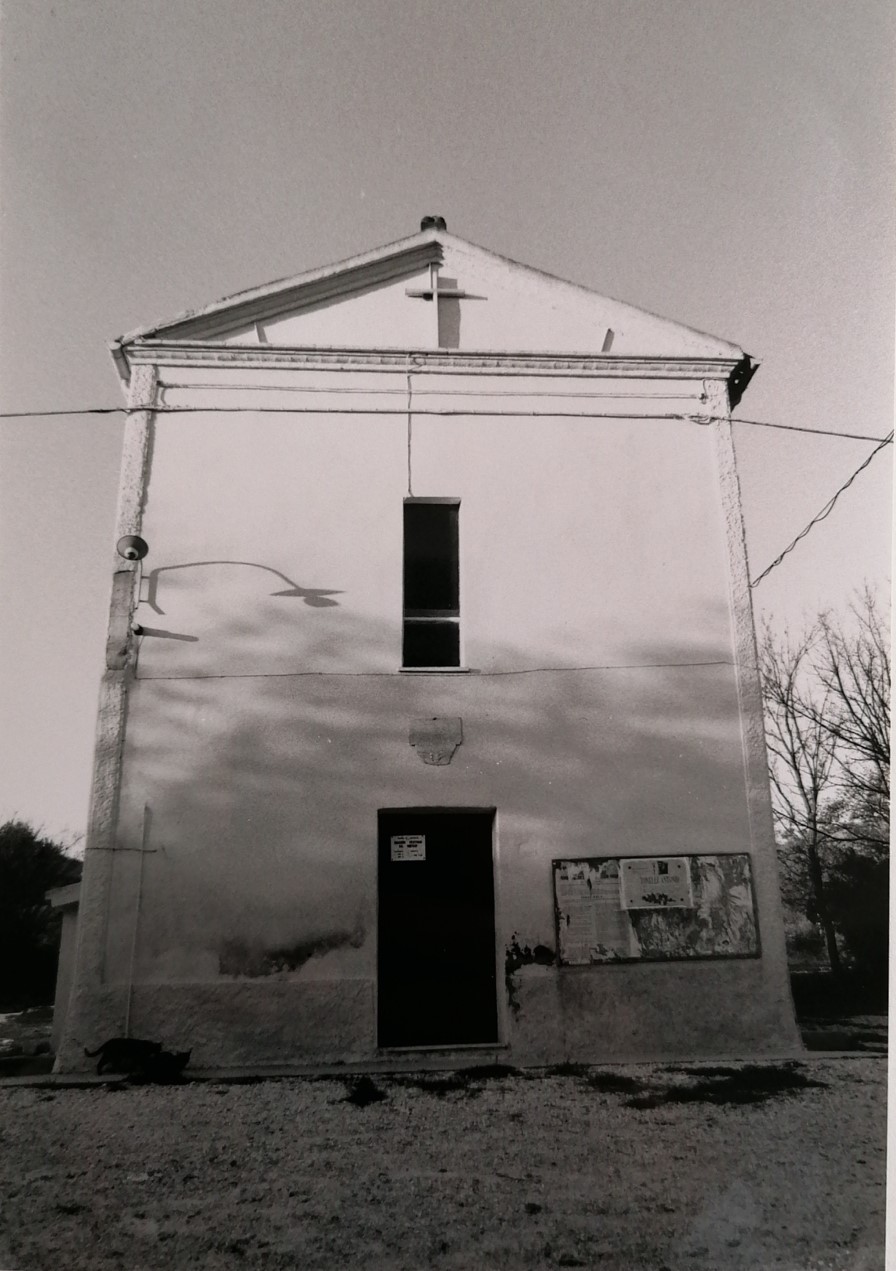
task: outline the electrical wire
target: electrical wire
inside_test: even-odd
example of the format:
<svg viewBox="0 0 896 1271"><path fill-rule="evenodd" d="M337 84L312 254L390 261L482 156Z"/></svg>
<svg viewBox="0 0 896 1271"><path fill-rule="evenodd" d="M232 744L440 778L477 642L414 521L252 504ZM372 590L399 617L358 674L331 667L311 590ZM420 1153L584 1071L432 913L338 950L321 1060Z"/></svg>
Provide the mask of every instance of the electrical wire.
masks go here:
<svg viewBox="0 0 896 1271"><path fill-rule="evenodd" d="M85 408L75 409L33 410L18 412L0 412L0 418L7 419L21 419L39 417L76 416L107 415L123 413L128 414L132 408L122 407L108 407L104 408Z"/></svg>
<svg viewBox="0 0 896 1271"><path fill-rule="evenodd" d="M895 431L891 431L868 456L860 466L836 492L824 507L800 532L792 541L761 574L750 583L750 587L754 588L776 567L780 564L783 560L810 531L816 525L825 520L829 516L841 494L845 492L861 472L870 464L873 459L882 449L893 441Z"/></svg>
<svg viewBox="0 0 896 1271"><path fill-rule="evenodd" d="M27 412L9 415L0 414L0 418L24 418L33 415L81 415L122 413L128 415L147 413L155 415L200 413L205 414L268 414L361 415L369 417L407 416L407 406L378 408L339 406L332 407L320 406L191 406L140 405L132 407L111 408L77 411ZM608 411L579 410L565 411L556 409L540 410L481 410L422 407L415 407L413 414L423 416L474 418L517 418L521 417L636 420L645 421L673 421L709 424L713 418L698 412L694 414L672 413L627 413L616 410Z"/></svg>
<svg viewBox="0 0 896 1271"><path fill-rule="evenodd" d="M195 390L270 392L299 392L303 394L325 394L379 396L398 395L405 391L403 386L385 388L314 385L291 386L282 384L256 384L229 382L218 384L206 382L184 382L159 380L158 388L162 391L174 389ZM414 396L488 397L565 398L664 399L694 400L694 393L646 392L576 392L534 391L527 389L508 390L474 389L425 389L417 388ZM433 374L422 367L412 365L409 372L414 375Z"/></svg>
<svg viewBox="0 0 896 1271"><path fill-rule="evenodd" d="M796 546L815 526L829 516L840 496L869 464L878 452L893 441L893 430L883 439L869 435L810 428L744 418L678 413L655 414L582 411L510 411L419 408L412 413L448 417L518 417L601 418L648 421L659 420L697 423L703 425L720 422L791 431L803 434L838 437L843 439L877 441L877 447L840 488L826 505L764 571L749 583L751 589L756 587ZM410 432L411 414L411 372L408 368L406 391L409 399L403 409L374 409L346 407L187 406L145 405L60 410L35 410L20 412L0 412L0 419L48 418L70 416L101 416L117 414L129 415L146 412L155 414L216 413L243 413L403 415L407 417ZM444 396L468 395L464 391L446 390ZM557 396L583 396L578 394L558 394ZM410 466L410 435L408 441Z"/></svg>
<svg viewBox="0 0 896 1271"><path fill-rule="evenodd" d="M815 429L802 426L786 424L742 418L731 417L731 423L748 425L815 435L838 437L846 439L877 442L883 439L872 435L840 432L835 430L825 429Z"/></svg>
<svg viewBox="0 0 896 1271"><path fill-rule="evenodd" d="M638 670L711 668L737 665L729 659L706 661L621 664L605 664L574 666L547 666L489 671L476 669L436 668L413 672L422 675L451 675L457 677L489 678L524 675ZM391 678L408 672L409 667L394 671L297 671L208 673L173 675L141 675L138 670L136 678L142 682L156 681L222 679L313 678L345 679L350 678Z"/></svg>
<svg viewBox="0 0 896 1271"><path fill-rule="evenodd" d="M700 413L628 414L617 412L499 411L431 409L425 408L414 413L449 416L544 416L646 420L652 419L702 423L723 422L798 432L804 434L887 443L893 436L883 439L870 435L725 416L704 415ZM279 413L292 414L313 413L406 415L407 407L370 410L362 408L273 407L267 406L188 406L138 405L130 406L0 412L0 419L19 419L122 414L126 415L150 411L155 414L214 413ZM452 390L446 390L438 396L464 395ZM558 394L553 396L583 396L579 394ZM531 397L530 393L520 393L521 397ZM496 395L483 393L476 396Z"/></svg>

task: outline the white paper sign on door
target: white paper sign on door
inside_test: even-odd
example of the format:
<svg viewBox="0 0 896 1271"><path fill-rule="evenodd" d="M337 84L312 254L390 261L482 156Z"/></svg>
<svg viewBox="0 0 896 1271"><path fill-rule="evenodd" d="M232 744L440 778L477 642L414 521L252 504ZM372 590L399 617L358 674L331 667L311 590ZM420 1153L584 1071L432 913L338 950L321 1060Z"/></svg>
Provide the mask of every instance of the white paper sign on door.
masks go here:
<svg viewBox="0 0 896 1271"><path fill-rule="evenodd" d="M390 837L391 861L421 861L426 859L425 835L398 835Z"/></svg>

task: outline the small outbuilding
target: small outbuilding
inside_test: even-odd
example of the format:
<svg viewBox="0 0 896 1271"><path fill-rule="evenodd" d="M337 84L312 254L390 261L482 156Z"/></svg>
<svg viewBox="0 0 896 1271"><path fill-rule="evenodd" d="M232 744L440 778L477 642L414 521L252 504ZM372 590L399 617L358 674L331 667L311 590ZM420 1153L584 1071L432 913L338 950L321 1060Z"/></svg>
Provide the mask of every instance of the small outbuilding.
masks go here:
<svg viewBox="0 0 896 1271"><path fill-rule="evenodd" d="M45 894L51 908L61 911L60 947L56 978L51 1039L51 1047L54 1053L58 1053L64 1030L74 973L77 929L77 920L81 883L77 882L49 890Z"/></svg>

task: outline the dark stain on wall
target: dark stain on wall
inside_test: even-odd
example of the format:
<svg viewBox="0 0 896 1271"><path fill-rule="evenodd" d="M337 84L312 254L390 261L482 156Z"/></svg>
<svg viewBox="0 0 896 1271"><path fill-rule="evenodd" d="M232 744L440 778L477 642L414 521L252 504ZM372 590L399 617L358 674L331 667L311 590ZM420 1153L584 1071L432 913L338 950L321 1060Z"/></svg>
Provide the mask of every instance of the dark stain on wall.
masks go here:
<svg viewBox="0 0 896 1271"><path fill-rule="evenodd" d="M224 941L219 953L219 973L224 976L253 978L297 971L314 956L321 956L334 949L344 947L358 948L363 944L365 933L362 927L358 926L353 930L324 933L317 937L290 945L271 948L238 940Z"/></svg>
<svg viewBox="0 0 896 1271"><path fill-rule="evenodd" d="M509 1006L515 1015L521 1010L517 994L518 983L515 977L522 966L534 964L545 966L553 965L556 961L555 951L545 945L537 944L533 947L519 944L518 933L514 932L505 954L505 982Z"/></svg>

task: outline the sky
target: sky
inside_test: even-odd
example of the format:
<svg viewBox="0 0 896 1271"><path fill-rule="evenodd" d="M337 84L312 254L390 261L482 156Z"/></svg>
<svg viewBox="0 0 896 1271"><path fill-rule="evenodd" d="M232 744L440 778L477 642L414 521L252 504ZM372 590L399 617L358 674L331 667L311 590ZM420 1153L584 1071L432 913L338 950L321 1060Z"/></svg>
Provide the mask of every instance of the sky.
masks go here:
<svg viewBox="0 0 896 1271"><path fill-rule="evenodd" d="M896 8L887 0L742 0L251 0L15 0L3 7L0 50L0 325L0 411L65 411L123 403L107 345L113 337L247 288L335 261L415 232L424 214L443 215L452 233L525 263L737 343L762 364L734 417L883 438L893 426L894 287L894 82ZM0 421L0 822L16 815L73 842L86 826L98 684L102 666L122 428L121 416L62 416ZM843 612L866 581L889 603L892 450L888 446L844 494L833 511L753 592L757 615L777 632L798 628L821 609ZM740 425L735 432L751 571L754 577L795 537L874 448L873 442Z"/></svg>

